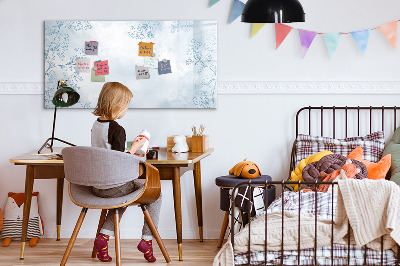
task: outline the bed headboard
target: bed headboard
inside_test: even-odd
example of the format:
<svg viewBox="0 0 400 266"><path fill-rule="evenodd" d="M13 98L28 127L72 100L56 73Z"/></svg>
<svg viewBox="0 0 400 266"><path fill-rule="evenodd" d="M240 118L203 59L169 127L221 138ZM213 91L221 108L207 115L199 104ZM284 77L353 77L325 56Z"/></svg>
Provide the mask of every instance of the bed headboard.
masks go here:
<svg viewBox="0 0 400 266"><path fill-rule="evenodd" d="M339 138L356 136L360 136L360 130L364 126L368 126L370 134L375 130L381 130L387 133L391 133L397 126L397 113L400 109L400 108L395 106L391 107L375 107L371 106L367 107L351 107L347 106L343 107L335 107L337 106L326 107L322 106L318 107L307 106L309 107L304 107L299 110L296 115L296 136L301 133L312 135L326 136L327 131L325 131L329 122L331 125L332 138L340 137ZM392 122L393 127L391 131L385 131L385 125L388 121ZM301 131L301 123L306 121L308 132ZM319 124L320 132L311 132L313 127L315 124ZM357 135L349 135L348 133L350 128L357 129ZM337 128L344 130L344 135L336 136ZM319 113L318 115L321 120L312 122L315 113ZM373 127L378 124L380 128ZM304 119L305 114L309 119ZM370 118L366 121L364 118Z"/></svg>
<svg viewBox="0 0 400 266"><path fill-rule="evenodd" d="M361 136L377 131L383 131L386 140L390 138L392 134L399 124L397 120L399 116L397 114L400 108L395 106L389 107L383 106L379 107L373 106L366 107L356 106L331 106L327 107L321 106L308 106L300 109L296 115L296 137L300 134L306 134L316 136L322 136L336 138L344 138L348 137ZM291 157L290 172L296 167L295 162L295 144L294 142Z"/></svg>

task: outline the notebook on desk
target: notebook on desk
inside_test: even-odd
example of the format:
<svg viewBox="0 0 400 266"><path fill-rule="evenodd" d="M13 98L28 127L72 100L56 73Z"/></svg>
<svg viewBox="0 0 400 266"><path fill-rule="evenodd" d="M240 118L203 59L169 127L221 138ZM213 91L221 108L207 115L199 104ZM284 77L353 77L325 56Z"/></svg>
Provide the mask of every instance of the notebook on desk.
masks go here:
<svg viewBox="0 0 400 266"><path fill-rule="evenodd" d="M62 154L58 153L43 153L39 154L31 154L31 156L39 156L44 157L50 159L63 159L62 156Z"/></svg>

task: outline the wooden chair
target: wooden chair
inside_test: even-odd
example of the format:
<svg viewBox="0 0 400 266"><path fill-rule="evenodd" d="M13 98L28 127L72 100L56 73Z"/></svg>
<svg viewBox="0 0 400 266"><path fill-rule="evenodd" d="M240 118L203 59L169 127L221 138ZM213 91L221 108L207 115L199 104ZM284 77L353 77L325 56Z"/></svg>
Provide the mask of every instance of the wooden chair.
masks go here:
<svg viewBox="0 0 400 266"><path fill-rule="evenodd" d="M116 265L121 265L120 230L118 208L131 205L140 205L146 220L158 244L167 263L171 261L166 249L145 204L151 203L158 199L161 192L161 187L159 173L157 169L136 156L122 152L92 147L75 147L64 148L62 152L64 164L65 179L69 180L69 196L73 203L81 207L83 207L63 257L60 265L65 265L71 252L73 246L88 209L102 209L96 236L97 237L102 226L105 220L106 214L108 209L117 209L114 218ZM91 186L111 185L115 185L119 183L128 182L134 175L143 177L144 187L125 196L116 198L103 198L95 196L91 190ZM96 257L96 251L93 247L92 257ZM140 160L139 170L137 166Z"/></svg>

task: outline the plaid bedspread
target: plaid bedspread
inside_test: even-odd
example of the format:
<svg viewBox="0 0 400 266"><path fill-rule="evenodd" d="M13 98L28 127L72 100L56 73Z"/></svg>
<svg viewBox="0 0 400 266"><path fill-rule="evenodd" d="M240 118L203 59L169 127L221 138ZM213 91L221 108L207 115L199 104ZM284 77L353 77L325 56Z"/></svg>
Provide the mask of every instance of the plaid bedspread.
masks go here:
<svg viewBox="0 0 400 266"><path fill-rule="evenodd" d="M382 258L383 265L395 265L396 259L394 252L390 250L383 251L383 257L381 258L381 252L363 247L358 247L354 245L350 245L350 255L349 257L348 245L333 244L333 263L332 260L332 247L328 246L316 249L316 255L317 265L381 265ZM300 212L306 212L315 214L327 219L332 219L332 207L335 215L336 201L336 194L317 192L317 197L315 197L315 192L291 192L285 192L283 197L277 198L269 207L266 214L275 212L282 211L282 202L284 210L297 210L300 208ZM300 251L300 256L296 250L289 251L285 250L283 253L283 265L298 265L298 259L300 259L300 265L314 265L314 249L305 249ZM267 251L267 253L263 252L250 252L250 265L256 265L260 264L265 265L265 254L267 257L266 265L281 265L281 251ZM240 254L235 254L235 265L248 265L248 253L242 253ZM261 215L265 215L265 213L253 217L256 219Z"/></svg>
<svg viewBox="0 0 400 266"><path fill-rule="evenodd" d="M322 217L320 218L331 219L332 217L332 207L333 209L333 216L335 213L336 203L336 194L320 192L317 192L317 197L315 197L315 192L311 191L307 192L302 192L286 191L283 197L279 197L273 202L272 202L267 211L269 213L278 212L282 210L282 202L284 210L298 210L300 207L300 211L315 214ZM259 214L264 216L265 214Z"/></svg>
<svg viewBox="0 0 400 266"><path fill-rule="evenodd" d="M381 252L369 249L361 248L350 244L350 259L348 264L348 252L347 245L334 244L333 249L333 261L332 263L331 246L321 248L317 248L316 253L317 256L316 261L317 261L316 265L324 265L328 266L332 265L396 265L396 261L394 252L390 250L383 251L383 264L381 264ZM314 249L300 250L300 265L314 265ZM284 251L283 258L283 265L298 265L298 256L297 251ZM265 252L250 252L250 265L264 265ZM276 252L267 252L267 260L266 265L281 265L281 251ZM243 253L241 254L235 254L235 265L248 265L248 253ZM366 252L365 262L364 260L364 254Z"/></svg>

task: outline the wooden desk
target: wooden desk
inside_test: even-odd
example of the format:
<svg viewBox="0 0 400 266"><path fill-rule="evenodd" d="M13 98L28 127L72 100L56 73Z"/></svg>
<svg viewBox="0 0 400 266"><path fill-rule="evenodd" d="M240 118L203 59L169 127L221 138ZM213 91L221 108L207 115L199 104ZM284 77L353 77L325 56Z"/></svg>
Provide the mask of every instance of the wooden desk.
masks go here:
<svg viewBox="0 0 400 266"><path fill-rule="evenodd" d="M177 237L179 260L182 260L182 221L181 198L181 193L180 178L187 170L193 170L194 185L197 213L199 232L199 236L201 243L203 240L203 227L202 204L201 177L201 173L200 160L206 157L212 153L214 149L210 149L203 153L192 153L194 152L176 154L178 153L167 152L166 149L161 149L158 156L158 160L147 160L147 162L157 167L160 173L160 180L172 180L173 186L174 205Z"/></svg>
<svg viewBox="0 0 400 266"><path fill-rule="evenodd" d="M10 162L16 165L26 165L26 172L23 216L21 240L21 248L20 259L24 259L24 254L25 248L31 202L34 179L57 179L57 210L56 214L57 218L57 241L60 241L60 234L62 211L63 192L64 182L64 168L62 159L53 159L57 156L48 156L32 155L37 154L37 150L11 159ZM50 150L44 149L42 153L50 153ZM56 152L60 152L62 150L54 148Z"/></svg>
<svg viewBox="0 0 400 266"><path fill-rule="evenodd" d="M161 149L157 160L147 160L147 162L158 168L161 180L171 180L173 184L173 191L175 215L179 260L182 260L182 222L181 195L180 178L187 170L193 170L194 185L197 211L200 241L203 241L203 227L202 204L201 179L201 172L200 161L212 153L214 149L210 149L203 153L190 153L177 154ZM44 156L36 155L37 151L32 152L10 159L10 162L16 165L26 165L25 193L21 242L21 253L20 258L24 259L24 252L25 248L28 223L34 179L44 179L57 178L57 240L60 240L60 235L62 208L64 179L63 160L54 156ZM61 148L54 148L54 151L60 153ZM41 153L46 153L51 151L45 150Z"/></svg>

